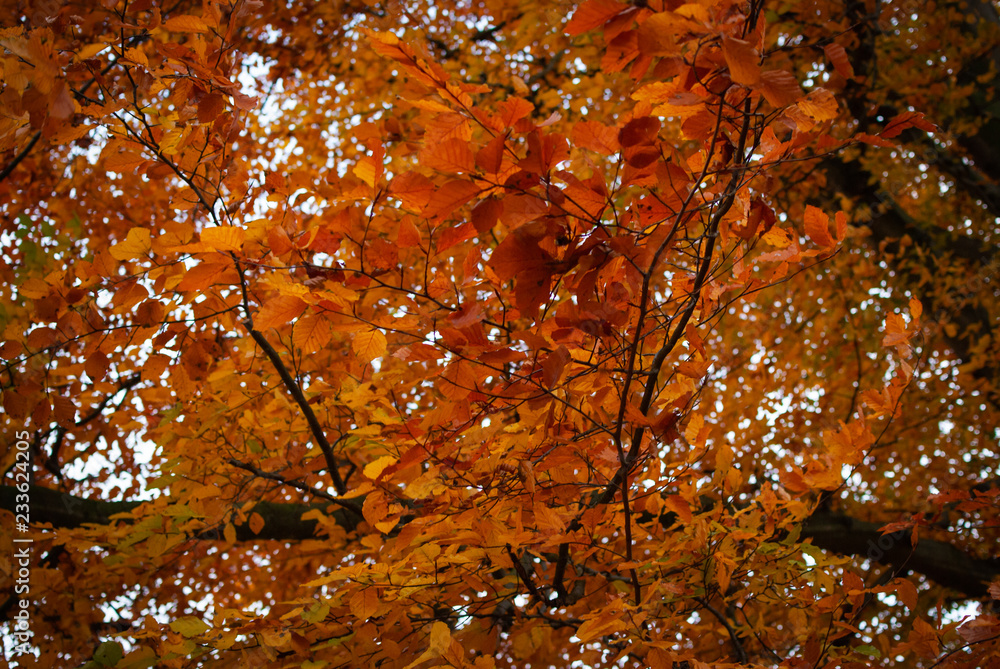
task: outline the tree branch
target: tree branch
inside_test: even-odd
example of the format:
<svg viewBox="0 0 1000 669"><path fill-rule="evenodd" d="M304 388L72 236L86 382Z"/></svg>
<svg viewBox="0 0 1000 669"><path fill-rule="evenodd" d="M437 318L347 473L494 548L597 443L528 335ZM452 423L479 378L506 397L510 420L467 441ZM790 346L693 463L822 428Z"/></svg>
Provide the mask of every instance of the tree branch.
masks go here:
<svg viewBox="0 0 1000 669"><path fill-rule="evenodd" d="M0 182L3 182L13 171L30 153L41 137L41 131L36 131L28 142L23 148L0 173Z"/></svg>
<svg viewBox="0 0 1000 669"><path fill-rule="evenodd" d="M266 339L263 334L253 328L252 323L247 321L246 325L251 336L264 351L272 363L288 391L299 406L305 417L311 432L326 461L335 488L339 495L346 494L347 488L339 472L338 465L331 446L325 435L324 431L302 390L290 373L275 349Z"/></svg>
<svg viewBox="0 0 1000 669"><path fill-rule="evenodd" d="M78 497L39 486L31 485L29 491L32 523L50 524L55 528L73 529L93 525L111 525L117 522L132 523L129 517L111 519L120 514L128 514L146 502L138 501L107 501ZM247 522L235 525L237 540L243 542L273 540L290 542L314 539L319 526L316 520L303 520L302 515L312 510L318 510L332 517L335 523L349 532L357 527L359 521L354 512L345 509L340 501L335 505L326 502L314 505L257 501L252 509L264 519L264 525L259 533L254 533ZM0 509L14 512L18 490L12 486L0 486ZM210 537L202 536L197 538L206 539Z"/></svg>
<svg viewBox="0 0 1000 669"><path fill-rule="evenodd" d="M297 489L319 498L325 499L353 512L359 518L363 518L361 507L354 501L336 497L325 492L298 481L286 479L278 474L262 470L250 464L239 461L234 458L229 458L228 463L234 466L247 471L259 477L274 481Z"/></svg>
<svg viewBox="0 0 1000 669"><path fill-rule="evenodd" d="M840 513L820 510L804 522L802 536L813 539L813 544L821 548L845 555L864 556L876 562L893 566L898 572L913 571L921 573L938 583L971 597L987 596L987 583L1000 576L1000 558L981 559L970 556L950 544L936 540L922 539L914 546L911 541L909 532L884 534L879 524L861 521Z"/></svg>
<svg viewBox="0 0 1000 669"><path fill-rule="evenodd" d="M810 539L820 548L848 556L861 556L895 567L898 572L913 571L921 573L941 585L961 593L970 599L988 596L987 583L1000 577L1000 558L982 559L971 556L944 542L922 538L915 547L911 544L909 533L884 535L879 524L857 520L841 513L820 510L803 523L801 537ZM314 538L318 525L315 520L302 520L303 513L317 509L329 515L337 525L350 532L357 527L358 520L354 513L330 504L297 504L260 501L253 508L266 522L260 533L254 534L246 523L236 526L236 540L250 542L265 540L298 541ZM143 503L135 501L112 502L78 497L38 486L30 486L31 521L51 524L57 528L78 528L89 524L108 525L115 514L127 514ZM10 486L0 486L0 509L14 512L17 490ZM130 522L128 518L120 518L118 522Z"/></svg>
<svg viewBox="0 0 1000 669"><path fill-rule="evenodd" d="M845 161L837 157L826 157L817 165L825 174L828 186L851 199L868 204L872 209L872 219L863 222L870 228L875 243L888 242L890 252L898 252L898 240L907 236L924 252L919 262L923 262L930 276L939 272L941 259L950 256L969 262L970 281L959 290L942 295L929 291L919 296L929 319L938 322L951 322L957 327L954 335L945 334L945 340L960 360L977 365L970 373L973 378L993 383L1000 374L1000 367L988 357L977 356L981 337L988 336L995 339L993 318L990 313L975 302L975 298L988 280L1000 270L1000 259L996 247L973 238L914 220L898 205L892 194L874 185L874 177L855 161ZM894 268L912 277L915 285L919 285L918 269L897 261ZM1000 406L1000 394L987 388L985 395L994 406Z"/></svg>

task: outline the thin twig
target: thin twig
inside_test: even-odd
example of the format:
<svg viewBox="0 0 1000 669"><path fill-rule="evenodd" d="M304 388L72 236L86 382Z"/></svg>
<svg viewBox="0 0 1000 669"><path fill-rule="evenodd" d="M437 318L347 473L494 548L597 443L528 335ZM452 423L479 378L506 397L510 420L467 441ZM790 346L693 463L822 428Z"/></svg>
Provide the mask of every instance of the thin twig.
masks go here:
<svg viewBox="0 0 1000 669"><path fill-rule="evenodd" d="M348 500L331 495L324 491L300 482L287 479L278 474L262 470L248 463L242 462L234 458L230 458L227 463L250 472L259 477L275 481L337 504L354 513L359 517L363 517L362 511L359 505L353 500Z"/></svg>

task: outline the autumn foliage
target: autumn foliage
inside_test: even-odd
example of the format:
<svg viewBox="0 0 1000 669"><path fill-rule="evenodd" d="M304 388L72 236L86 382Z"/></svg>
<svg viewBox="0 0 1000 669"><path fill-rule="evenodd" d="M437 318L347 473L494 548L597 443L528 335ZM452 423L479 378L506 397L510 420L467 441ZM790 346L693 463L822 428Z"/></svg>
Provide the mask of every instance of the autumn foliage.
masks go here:
<svg viewBox="0 0 1000 669"><path fill-rule="evenodd" d="M23 1L0 8L0 349L3 396L1 610L7 633L30 615L30 640L4 640L6 659L24 667L726 667L986 667L1000 664L998 253L1000 202L1000 21L993 3L697 0L255 2ZM30 570L30 593L14 594L20 567Z"/></svg>

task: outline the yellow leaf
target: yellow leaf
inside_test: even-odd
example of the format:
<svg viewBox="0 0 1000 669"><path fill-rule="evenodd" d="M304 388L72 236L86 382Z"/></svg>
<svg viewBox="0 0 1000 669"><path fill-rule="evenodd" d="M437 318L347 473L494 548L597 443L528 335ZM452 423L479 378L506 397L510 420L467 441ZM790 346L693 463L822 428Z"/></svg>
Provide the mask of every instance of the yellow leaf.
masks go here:
<svg viewBox="0 0 1000 669"><path fill-rule="evenodd" d="M595 617L585 621L577 630L575 636L580 639L580 643L585 643L606 635L623 630L626 626L624 622L617 618L605 616Z"/></svg>
<svg viewBox="0 0 1000 669"><path fill-rule="evenodd" d="M381 457L365 466L364 471L364 475L371 480L376 480L385 469L397 462L397 458L388 455Z"/></svg>
<svg viewBox="0 0 1000 669"><path fill-rule="evenodd" d="M377 179L379 170L371 157L366 156L352 170L356 176L368 185L374 187Z"/></svg>
<svg viewBox="0 0 1000 669"><path fill-rule="evenodd" d="M75 55L75 60L79 62L93 58L108 47L108 45L104 43L93 43L79 49Z"/></svg>
<svg viewBox="0 0 1000 669"><path fill-rule="evenodd" d="M149 252L151 248L151 236L150 231L144 228L135 227L130 229L125 240L119 243L113 245L110 249L110 254L117 260L122 261L126 261L138 258Z"/></svg>
<svg viewBox="0 0 1000 669"><path fill-rule="evenodd" d="M694 414L688 421L684 431L685 437L689 443L694 444L698 441L698 437L704 423L704 418L699 414Z"/></svg>
<svg viewBox="0 0 1000 669"><path fill-rule="evenodd" d="M442 655L446 653L450 647L451 643L451 637L450 630L444 622L440 621L436 621L431 628L430 639L430 647L431 651Z"/></svg>
<svg viewBox="0 0 1000 669"><path fill-rule="evenodd" d="M127 48L124 52L124 58L149 70L149 64L145 52L137 48Z"/></svg>
<svg viewBox="0 0 1000 669"><path fill-rule="evenodd" d="M788 232L781 228L774 226L762 235L761 234L761 239L769 244L778 248L787 248L791 242L791 238Z"/></svg>
<svg viewBox="0 0 1000 669"><path fill-rule="evenodd" d="M223 252L238 251L242 248L246 234L244 229L239 227L224 226L205 228L201 234L201 240L203 244L212 249Z"/></svg>
<svg viewBox="0 0 1000 669"><path fill-rule="evenodd" d="M259 534L263 529L265 525L265 521L257 512L253 512L249 518L249 524L251 531L255 534Z"/></svg>
<svg viewBox="0 0 1000 669"><path fill-rule="evenodd" d="M174 621L169 624L170 629L175 632L180 634L186 638L194 637L202 634L212 628L200 619L193 616L186 616Z"/></svg>
<svg viewBox="0 0 1000 669"><path fill-rule="evenodd" d="M377 522L373 525L378 531L382 533L387 534L397 527L398 521L394 519L390 520Z"/></svg>
<svg viewBox="0 0 1000 669"><path fill-rule="evenodd" d="M47 283L41 279L37 278L30 278L18 287L18 295L32 299L37 299L46 297L51 291L52 287Z"/></svg>
<svg viewBox="0 0 1000 669"><path fill-rule="evenodd" d="M387 343L384 335L376 327L369 330L361 332L355 335L353 343L353 349L357 356L365 362L370 362L375 359L382 356L385 352Z"/></svg>

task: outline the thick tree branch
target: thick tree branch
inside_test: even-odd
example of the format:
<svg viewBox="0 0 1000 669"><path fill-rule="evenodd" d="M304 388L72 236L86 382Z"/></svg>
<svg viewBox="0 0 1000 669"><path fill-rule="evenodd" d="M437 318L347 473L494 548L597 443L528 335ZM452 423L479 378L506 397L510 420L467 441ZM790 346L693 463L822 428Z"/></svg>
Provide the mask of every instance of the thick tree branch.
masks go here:
<svg viewBox="0 0 1000 669"><path fill-rule="evenodd" d="M237 541L250 542L266 540L289 541L301 541L315 538L319 526L315 520L302 520L302 514L317 509L331 516L336 524L349 532L358 525L358 518L353 511L343 508L341 504L319 503L313 505L257 501L252 509L264 519L264 525L259 533L254 533L247 522L235 525ZM29 490L32 523L50 524L56 528L78 528L90 525L109 525L115 522L130 522L129 518L111 519L118 514L128 514L144 503L140 501L107 501L78 497L39 486L31 486ZM14 512L17 491L13 486L0 486L0 509ZM203 539L211 538L209 533L199 537Z"/></svg>
<svg viewBox="0 0 1000 669"><path fill-rule="evenodd" d="M891 565L899 572L912 571L921 573L938 583L971 597L987 596L987 582L1000 577L1000 558L982 559L969 556L950 544L936 540L920 539L916 545L912 545L909 532L886 534L881 533L879 524L861 521L839 513L821 510L816 512L804 523L802 536L811 538L815 546L845 555L864 556L876 562Z"/></svg>
<svg viewBox="0 0 1000 669"><path fill-rule="evenodd" d="M987 583L1000 577L1000 558L982 559L969 556L948 543L923 538L913 547L908 534L883 535L878 524L861 521L840 513L820 510L813 514L803 525L801 537L812 539L815 546L844 555L868 557L874 561L893 566L898 571L918 571L941 585L957 591L970 598L987 597ZM317 509L329 515L337 525L348 531L355 529L358 523L357 515L345 509L322 503L314 505L260 501L253 509L266 521L261 531L255 535L246 523L236 526L237 540L249 542L265 540L298 541L315 538L318 527L316 520L302 520L303 513ZM111 524L113 515L127 513L144 503L133 501L112 502L78 497L33 485L30 489L32 523L48 523L57 528L78 528L89 524L102 525ZM14 512L16 488L0 485L0 509Z"/></svg>

